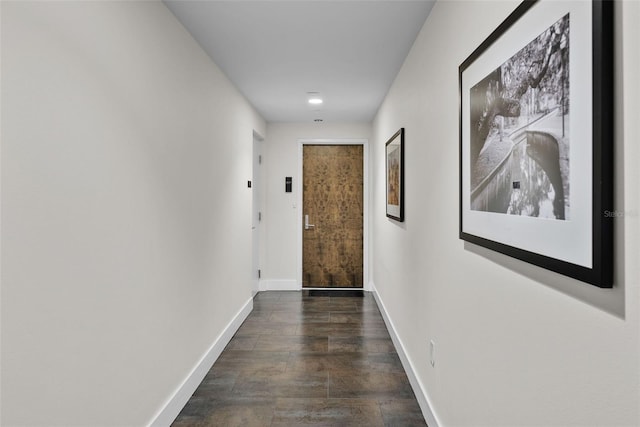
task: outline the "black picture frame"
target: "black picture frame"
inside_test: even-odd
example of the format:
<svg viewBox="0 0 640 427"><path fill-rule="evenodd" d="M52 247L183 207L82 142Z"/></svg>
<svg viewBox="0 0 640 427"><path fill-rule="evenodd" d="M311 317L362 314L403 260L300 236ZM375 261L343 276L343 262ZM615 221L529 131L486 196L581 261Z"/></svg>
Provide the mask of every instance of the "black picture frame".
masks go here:
<svg viewBox="0 0 640 427"><path fill-rule="evenodd" d="M603 288L613 286L613 167L613 6L613 1L568 2L566 16L557 2L538 0L525 0L488 36L459 67L460 197L459 238L566 276ZM532 121L521 128L523 98L507 98L521 93L522 81L541 75L546 63L547 89L541 87L541 80L529 80L539 86L529 85L526 103ZM491 162L504 147L505 133L512 147L495 168ZM542 155L540 147L550 147ZM540 219L544 211L550 218ZM581 143L571 145L572 138ZM513 64L526 64L525 69ZM562 121L562 134L557 124Z"/></svg>
<svg viewBox="0 0 640 427"><path fill-rule="evenodd" d="M400 128L385 144L385 190L386 216L396 221L403 222L404 220L404 128Z"/></svg>

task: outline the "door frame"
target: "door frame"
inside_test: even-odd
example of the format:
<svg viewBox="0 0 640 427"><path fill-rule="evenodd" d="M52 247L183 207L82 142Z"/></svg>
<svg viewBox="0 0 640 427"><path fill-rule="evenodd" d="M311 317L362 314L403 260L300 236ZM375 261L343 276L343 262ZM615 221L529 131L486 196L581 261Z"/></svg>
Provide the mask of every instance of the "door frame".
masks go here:
<svg viewBox="0 0 640 427"><path fill-rule="evenodd" d="M257 156L262 156L262 151L264 138L253 129L252 152L252 190L251 211L252 219L251 223L252 231L251 237L252 241L251 272L251 286L252 296L254 296L259 292L261 279L258 272L261 268L261 263L262 241L263 243L261 220L256 218L256 212L264 212L263 205L263 182L264 182L261 162L257 160Z"/></svg>
<svg viewBox="0 0 640 427"><path fill-rule="evenodd" d="M341 138L339 139L298 139L298 185L296 185L297 197L297 205L299 208L296 222L297 226L297 272L296 276L297 286L302 291L303 257L303 235L302 231L303 225L303 187L302 183L303 175L303 145L363 145L363 286L362 290L370 291L371 289L369 270L369 204L370 197L369 188L369 143L368 139L349 139ZM333 289L354 289L352 288L330 288ZM315 288L303 288L306 290Z"/></svg>

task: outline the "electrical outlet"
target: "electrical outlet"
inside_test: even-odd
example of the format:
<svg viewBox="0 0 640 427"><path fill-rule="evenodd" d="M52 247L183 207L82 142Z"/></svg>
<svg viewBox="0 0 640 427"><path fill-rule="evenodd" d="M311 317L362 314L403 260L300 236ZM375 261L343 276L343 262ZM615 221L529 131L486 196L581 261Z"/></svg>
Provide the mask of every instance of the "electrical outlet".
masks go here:
<svg viewBox="0 0 640 427"><path fill-rule="evenodd" d="M430 340L429 343L430 363L432 367L435 367L435 342L432 340Z"/></svg>

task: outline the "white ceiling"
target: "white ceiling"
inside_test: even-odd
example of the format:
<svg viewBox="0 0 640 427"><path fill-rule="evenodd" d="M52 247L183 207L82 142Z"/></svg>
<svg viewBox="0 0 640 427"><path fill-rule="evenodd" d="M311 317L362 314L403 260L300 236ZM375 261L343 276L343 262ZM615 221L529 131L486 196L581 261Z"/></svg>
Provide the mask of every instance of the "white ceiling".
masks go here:
<svg viewBox="0 0 640 427"><path fill-rule="evenodd" d="M310 122L319 117L326 122L347 121L371 121L380 105L436 0L315 1L305 0L292 1L264 0L259 1L163 0L168 7L209 55L268 122ZM324 101L320 111L314 111L307 105L307 92L321 92Z"/></svg>

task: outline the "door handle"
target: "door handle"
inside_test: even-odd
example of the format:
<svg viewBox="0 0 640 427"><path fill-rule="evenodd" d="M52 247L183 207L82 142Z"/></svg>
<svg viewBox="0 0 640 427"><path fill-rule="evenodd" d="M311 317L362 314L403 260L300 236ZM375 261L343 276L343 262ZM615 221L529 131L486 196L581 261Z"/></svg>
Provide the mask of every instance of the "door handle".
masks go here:
<svg viewBox="0 0 640 427"><path fill-rule="evenodd" d="M304 227L304 229L307 230L314 228L316 226L313 224L309 224L309 216L307 213L305 216Z"/></svg>

